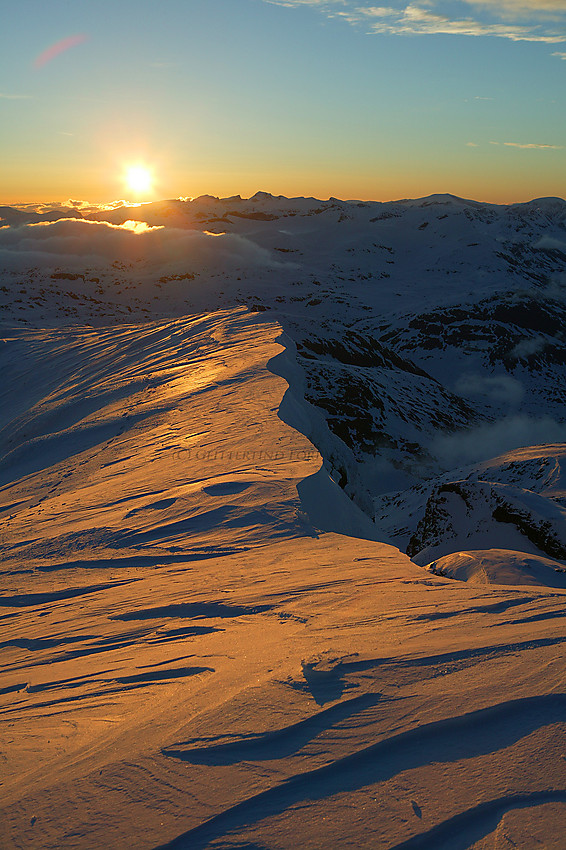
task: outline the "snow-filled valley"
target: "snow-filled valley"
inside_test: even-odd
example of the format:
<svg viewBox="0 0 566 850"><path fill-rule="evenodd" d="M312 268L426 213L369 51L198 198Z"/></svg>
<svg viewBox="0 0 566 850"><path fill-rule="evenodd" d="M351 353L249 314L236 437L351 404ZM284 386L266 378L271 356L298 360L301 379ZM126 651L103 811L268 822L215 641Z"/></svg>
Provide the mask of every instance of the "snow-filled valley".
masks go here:
<svg viewBox="0 0 566 850"><path fill-rule="evenodd" d="M565 678L566 602L566 201L549 198L503 208L443 195L413 201L379 203L275 197L260 192L252 198L176 200L138 206L36 205L0 208L0 504L2 559L0 712L3 720L1 846L17 848L402 848L563 848L566 840Z"/></svg>

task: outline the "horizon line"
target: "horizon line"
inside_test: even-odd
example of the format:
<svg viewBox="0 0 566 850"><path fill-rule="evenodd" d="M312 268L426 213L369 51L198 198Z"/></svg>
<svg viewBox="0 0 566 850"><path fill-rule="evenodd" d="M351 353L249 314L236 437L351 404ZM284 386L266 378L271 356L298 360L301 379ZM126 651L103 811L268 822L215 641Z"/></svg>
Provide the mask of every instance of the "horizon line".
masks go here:
<svg viewBox="0 0 566 850"><path fill-rule="evenodd" d="M108 201L90 201L86 199L76 200L68 198L64 200L0 201L0 205L14 208L42 206L47 207L60 206L80 212L81 208L98 207L100 211L110 211L124 207L133 208L155 204L171 202L191 203L206 199L219 202L241 202L265 199L297 201L310 200L325 203L337 202L347 204L361 203L366 204L382 204L407 203L437 199L442 199L446 202L453 201L491 206L514 206L550 200L566 203L566 198L556 195L537 196L521 201L495 202L463 197L450 192L442 192L421 196L391 198L387 200L381 200L374 198L341 198L331 195L327 198L322 198L311 195L292 195L274 194L260 190L247 198L237 194L224 197L208 194L156 198L142 201L137 200L119 199Z"/></svg>

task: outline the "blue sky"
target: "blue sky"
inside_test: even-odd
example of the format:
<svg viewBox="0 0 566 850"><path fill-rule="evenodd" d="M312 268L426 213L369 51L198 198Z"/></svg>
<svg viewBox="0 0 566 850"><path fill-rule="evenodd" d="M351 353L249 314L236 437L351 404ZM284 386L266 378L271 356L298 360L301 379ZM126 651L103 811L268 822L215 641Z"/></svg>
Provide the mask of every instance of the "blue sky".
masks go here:
<svg viewBox="0 0 566 850"><path fill-rule="evenodd" d="M78 198L105 202L128 193L122 177L129 165L141 163L153 173L152 197L251 194L260 189L278 194L388 199L446 192L503 203L550 195L566 196L566 0L475 0L366 3L347 0L187 0L51 1L21 0L15 5L4 0L0 52L0 202Z"/></svg>

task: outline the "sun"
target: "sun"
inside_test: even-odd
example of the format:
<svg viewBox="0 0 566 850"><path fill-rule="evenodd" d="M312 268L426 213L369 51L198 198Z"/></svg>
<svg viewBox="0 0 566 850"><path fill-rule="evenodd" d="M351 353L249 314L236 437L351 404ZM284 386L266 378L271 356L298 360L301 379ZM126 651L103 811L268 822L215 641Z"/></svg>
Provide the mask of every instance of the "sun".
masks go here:
<svg viewBox="0 0 566 850"><path fill-rule="evenodd" d="M140 165L135 165L128 168L125 175L125 182L129 190L137 196L147 195L151 191L153 182L153 176L150 170L146 166Z"/></svg>

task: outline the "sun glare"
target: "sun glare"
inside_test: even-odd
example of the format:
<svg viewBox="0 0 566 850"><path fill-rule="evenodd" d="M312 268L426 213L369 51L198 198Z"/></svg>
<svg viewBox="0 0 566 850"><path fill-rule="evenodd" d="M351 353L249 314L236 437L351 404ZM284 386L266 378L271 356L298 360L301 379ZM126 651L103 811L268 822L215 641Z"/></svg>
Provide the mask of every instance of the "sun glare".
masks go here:
<svg viewBox="0 0 566 850"><path fill-rule="evenodd" d="M125 176L125 181L129 190L137 196L148 194L152 189L153 178L150 170L144 166L140 165L128 167Z"/></svg>

